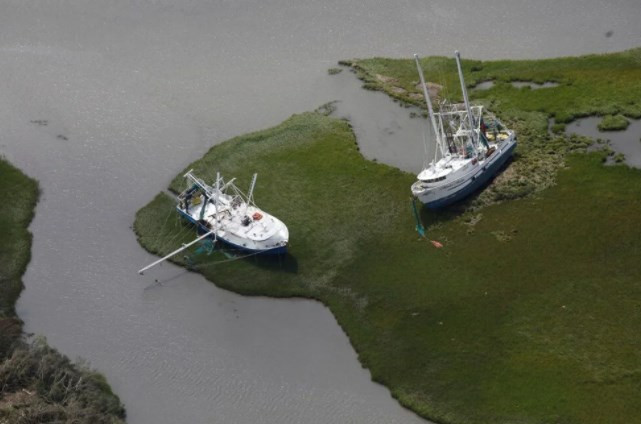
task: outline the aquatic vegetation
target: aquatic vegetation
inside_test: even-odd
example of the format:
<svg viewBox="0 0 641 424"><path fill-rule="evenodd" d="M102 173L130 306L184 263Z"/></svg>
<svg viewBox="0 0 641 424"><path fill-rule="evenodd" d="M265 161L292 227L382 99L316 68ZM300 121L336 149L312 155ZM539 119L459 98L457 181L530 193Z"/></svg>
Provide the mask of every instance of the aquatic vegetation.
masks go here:
<svg viewBox="0 0 641 424"><path fill-rule="evenodd" d="M199 258L194 269L219 286L247 295L298 296L319 299L331 309L375 381L385 384L403 405L438 422L459 423L565 422L572 423L630 423L640 417L641 364L641 268L637 260L641 255L641 172L624 166L603 166L604 152L582 153L589 140L579 137L548 137L546 114L516 110L509 117L521 127L520 140L525 140L523 156L532 150L532 163L548 171L534 174L548 188L524 199L521 194L535 189L525 178L512 178L501 196L519 199L485 206L482 211L422 212L429 238L445 244L440 250L417 235L407 199L414 176L362 158L348 122L316 113L297 114L276 127L242 136L213 147L203 158L187 166L211 179L217 170L249 183L252 172L258 172L262 181L256 197L289 225L291 239L290 254L279 260L255 257L220 264L221 254ZM193 230L173 213L174 200L163 192L137 213L134 227L140 243L151 252L162 254L193 237ZM180 172L170 186L175 191L182 189ZM551 156L563 166L541 158Z"/></svg>
<svg viewBox="0 0 641 424"><path fill-rule="evenodd" d="M15 315L15 303L23 288L21 278L30 259L31 237L28 227L32 219L39 194L38 183L0 157L0 195L5 200L0 206L0 292L0 423L29 423L52 422L97 423L114 424L121 423L125 415L124 409L117 396L113 394L104 377L85 365L74 363L46 344L45 339L35 339L31 344L22 340L22 323Z"/></svg>
<svg viewBox="0 0 641 424"><path fill-rule="evenodd" d="M328 74L330 75L334 75L339 73L343 71L342 70L341 68L333 67L328 69Z"/></svg>
<svg viewBox="0 0 641 424"><path fill-rule="evenodd" d="M47 345L45 339L35 339L32 343L23 345L15 349L10 356L0 363L0 382L2 389L0 396L0 420L7 422L34 422L68 422L92 424L118 424L125 415L124 409L117 396L113 394L104 377L88 367L73 363L66 357Z"/></svg>
<svg viewBox="0 0 641 424"><path fill-rule="evenodd" d="M630 122L621 114L615 115L608 115L604 116L598 126L599 131L614 131L625 130L629 126Z"/></svg>
<svg viewBox="0 0 641 424"><path fill-rule="evenodd" d="M613 161L616 163L622 163L625 159L625 155L622 153L618 153L613 156Z"/></svg>
<svg viewBox="0 0 641 424"><path fill-rule="evenodd" d="M554 123L551 127L551 131L555 134L560 134L564 133L566 128L566 124L562 123Z"/></svg>

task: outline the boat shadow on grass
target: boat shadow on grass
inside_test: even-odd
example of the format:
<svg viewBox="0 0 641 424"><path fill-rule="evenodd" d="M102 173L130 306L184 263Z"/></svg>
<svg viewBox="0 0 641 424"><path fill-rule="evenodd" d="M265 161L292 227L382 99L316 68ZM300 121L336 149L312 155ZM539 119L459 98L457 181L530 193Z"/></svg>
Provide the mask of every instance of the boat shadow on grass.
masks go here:
<svg viewBox="0 0 641 424"><path fill-rule="evenodd" d="M187 263L185 266L187 270L197 272L205 272L223 266L233 266L235 261L260 268L267 271L294 274L298 273L298 262L297 258L288 252L284 254L276 255L266 255L248 254L244 252L227 250L216 252L206 259L195 260L191 263Z"/></svg>
<svg viewBox="0 0 641 424"><path fill-rule="evenodd" d="M275 272L282 272L294 274L298 273L298 261L296 257L287 252L288 253L277 255L255 255L243 258L244 262L250 263L262 269Z"/></svg>

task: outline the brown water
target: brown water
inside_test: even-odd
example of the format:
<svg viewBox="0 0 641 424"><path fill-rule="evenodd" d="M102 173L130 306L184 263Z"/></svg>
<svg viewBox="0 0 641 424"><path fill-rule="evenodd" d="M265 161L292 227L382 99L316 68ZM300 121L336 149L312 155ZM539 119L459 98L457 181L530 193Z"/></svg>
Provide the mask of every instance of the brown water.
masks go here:
<svg viewBox="0 0 641 424"><path fill-rule="evenodd" d="M0 7L0 152L41 182L43 194L31 228L34 234L33 257L24 279L26 287L17 307L28 332L44 334L52 345L74 358L80 354L105 374L126 405L131 423L406 423L422 421L398 405L384 388L372 382L330 312L318 302L241 297L221 290L197 276L167 264L141 278L135 271L155 258L140 249L130 228L135 211L166 187L171 177L217 142L239 134L275 125L293 113L313 109L329 100L341 100L338 113L352 117L364 154L409 170L417 170L422 163L421 124L382 95L362 92L352 75L328 76L326 70L340 58L448 54L458 47L467 58L529 58L620 50L641 45L638 23L641 11L636 0L610 2L587 0L579 9L571 2L525 2L456 0L385 2L206 0L68 1L5 0Z"/></svg>

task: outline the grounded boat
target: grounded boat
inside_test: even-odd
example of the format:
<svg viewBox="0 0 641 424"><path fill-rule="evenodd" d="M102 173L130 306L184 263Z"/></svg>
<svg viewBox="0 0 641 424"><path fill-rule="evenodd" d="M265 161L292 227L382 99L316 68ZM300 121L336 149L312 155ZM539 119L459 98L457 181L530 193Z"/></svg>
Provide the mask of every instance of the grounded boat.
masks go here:
<svg viewBox="0 0 641 424"><path fill-rule="evenodd" d="M436 142L434 158L417 176L417 180L411 187L412 193L430 209L440 209L465 198L485 185L501 168L511 156L517 143L515 132L507 128L492 114L484 110L483 106L470 106L461 68L459 51L455 55L464 100L464 104L450 104L446 102L440 105L439 112L434 113L417 54L415 59Z"/></svg>
<svg viewBox="0 0 641 424"><path fill-rule="evenodd" d="M213 187L208 185L202 180L193 175L191 169L185 176L191 185L178 196L177 211L190 222L198 226L200 232L205 233L211 232L216 238L236 249L254 253L269 254L286 254L289 235L286 225L275 217L257 207L254 202L253 195L257 174L253 177L248 194L244 195L233 183L235 178L226 183L218 174L217 179Z"/></svg>
<svg viewBox="0 0 641 424"><path fill-rule="evenodd" d="M187 179L189 187L178 196L176 209L182 217L196 226L199 236L194 240L184 245L162 258L139 270L140 274L198 243L206 239L213 239L214 243L220 241L232 248L250 254L283 254L287 252L289 233L285 224L275 217L257 207L252 197L258 174L254 174L247 196L234 183L235 178L227 182L217 173L216 180L213 186L208 185L201 179L195 176L191 170L183 176Z"/></svg>

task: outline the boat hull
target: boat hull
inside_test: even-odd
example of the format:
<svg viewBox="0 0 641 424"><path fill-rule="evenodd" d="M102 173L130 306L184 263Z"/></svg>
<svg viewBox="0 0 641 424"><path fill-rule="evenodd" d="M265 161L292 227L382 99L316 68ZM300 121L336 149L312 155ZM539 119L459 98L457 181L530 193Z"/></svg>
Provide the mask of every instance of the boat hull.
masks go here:
<svg viewBox="0 0 641 424"><path fill-rule="evenodd" d="M270 248L259 249L249 248L245 246L241 246L236 243L234 243L224 237L216 236L217 240L221 241L230 247L237 250L249 253L264 255L282 255L287 253L287 245ZM210 229L200 223L191 216L179 208L176 208L183 218L198 228L199 233L204 234L212 230Z"/></svg>
<svg viewBox="0 0 641 424"><path fill-rule="evenodd" d="M434 193L423 192L417 196L422 203L427 207L431 209L441 209L466 198L481 188L492 178L496 175L496 174L512 155L517 143L514 139L511 144L507 146L499 152L497 157L465 181L455 190L449 192L444 190L442 196L434 195Z"/></svg>

